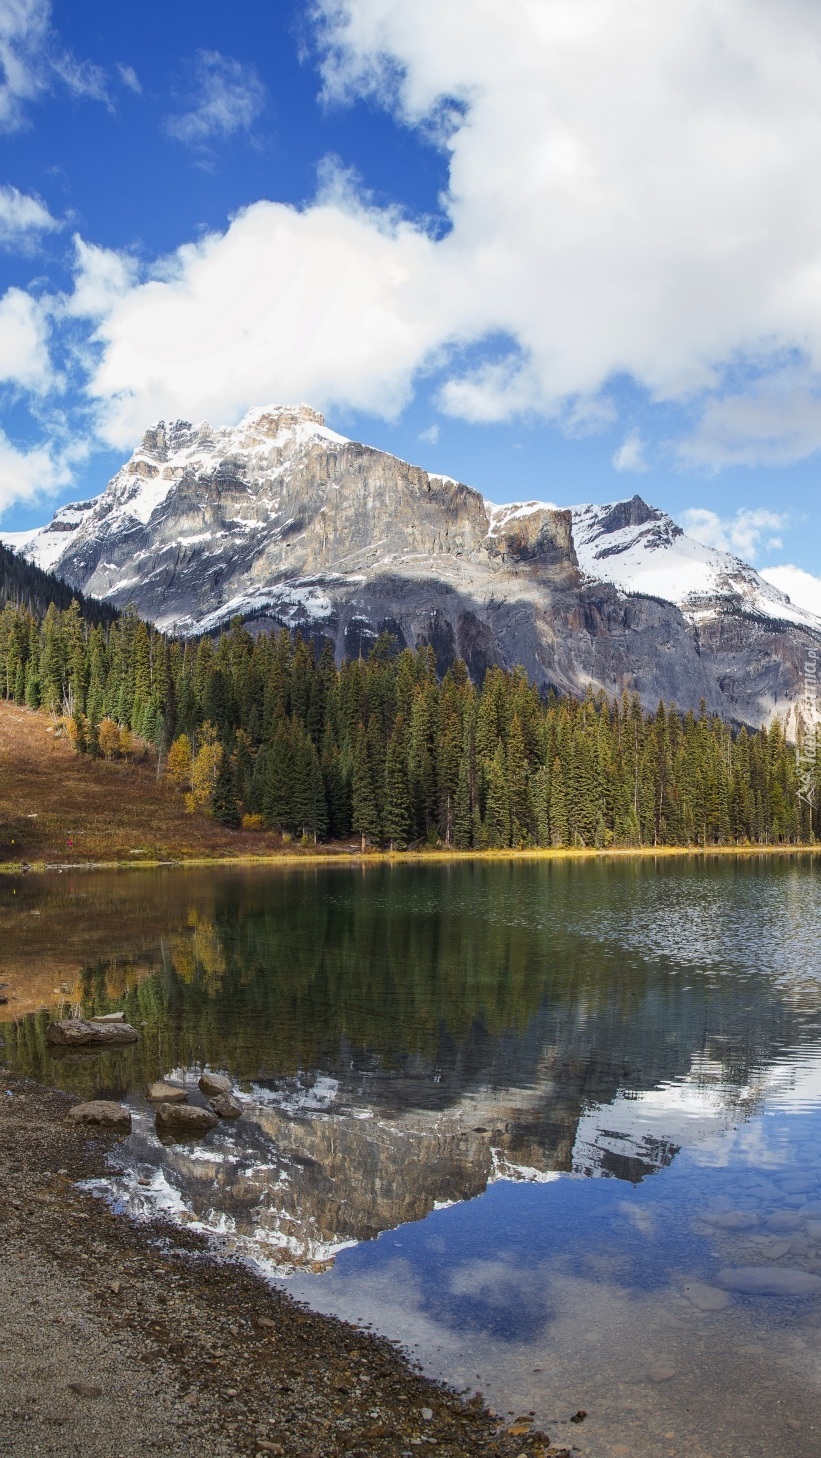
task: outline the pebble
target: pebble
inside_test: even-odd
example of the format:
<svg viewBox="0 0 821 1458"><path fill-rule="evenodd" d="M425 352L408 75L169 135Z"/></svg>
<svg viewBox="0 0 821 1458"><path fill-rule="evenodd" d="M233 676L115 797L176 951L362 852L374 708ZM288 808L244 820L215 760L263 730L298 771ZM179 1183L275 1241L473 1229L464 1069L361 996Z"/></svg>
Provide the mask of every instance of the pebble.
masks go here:
<svg viewBox="0 0 821 1458"><path fill-rule="evenodd" d="M670 1380L677 1374L673 1366L659 1365L648 1369L647 1376L651 1382L660 1383Z"/></svg>

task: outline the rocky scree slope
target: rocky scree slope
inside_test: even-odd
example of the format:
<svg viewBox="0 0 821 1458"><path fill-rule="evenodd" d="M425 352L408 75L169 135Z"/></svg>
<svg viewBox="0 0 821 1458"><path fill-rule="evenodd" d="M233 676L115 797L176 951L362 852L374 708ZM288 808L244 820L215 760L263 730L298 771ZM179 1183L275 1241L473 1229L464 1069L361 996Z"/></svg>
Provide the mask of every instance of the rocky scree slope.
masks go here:
<svg viewBox="0 0 821 1458"><path fill-rule="evenodd" d="M780 714L794 729L807 651L821 645L821 620L798 608L739 559L693 542L670 518L637 497L617 504L561 509L543 501L498 507L461 482L433 474L330 431L317 411L301 406L252 409L236 427L220 429L180 422L156 424L98 498L61 508L48 527L5 540L77 589L123 608L130 603L165 630L185 634L213 631L239 613L252 627L283 625L332 640L339 658L365 650L381 630L389 629L403 646L431 642L441 671L458 655L478 680L489 665L522 665L537 683L579 695L591 684L611 694L635 690L649 708L661 698L694 709L702 699L725 718L760 726Z"/></svg>

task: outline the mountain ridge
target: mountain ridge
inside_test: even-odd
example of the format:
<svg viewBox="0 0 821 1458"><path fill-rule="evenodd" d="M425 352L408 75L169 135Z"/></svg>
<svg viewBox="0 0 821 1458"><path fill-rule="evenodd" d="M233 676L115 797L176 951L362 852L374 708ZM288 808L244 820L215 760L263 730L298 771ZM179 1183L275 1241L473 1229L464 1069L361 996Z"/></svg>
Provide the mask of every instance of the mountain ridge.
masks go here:
<svg viewBox="0 0 821 1458"><path fill-rule="evenodd" d="M329 430L319 412L303 406L254 408L234 427L157 421L99 497L60 508L48 527L5 540L79 590L122 608L130 602L163 629L184 635L215 631L236 615L262 627L280 624L332 640L338 658L360 652L385 628L402 644L432 643L441 669L459 655L478 679L491 664L522 664L536 682L578 695L590 684L607 692L636 691L648 707L661 698L694 709L701 699L726 718L757 724L795 716L806 652L821 641L821 619L799 608L740 559L692 541L670 517L636 496L626 501L564 508L542 501L497 505L463 482L424 469Z"/></svg>

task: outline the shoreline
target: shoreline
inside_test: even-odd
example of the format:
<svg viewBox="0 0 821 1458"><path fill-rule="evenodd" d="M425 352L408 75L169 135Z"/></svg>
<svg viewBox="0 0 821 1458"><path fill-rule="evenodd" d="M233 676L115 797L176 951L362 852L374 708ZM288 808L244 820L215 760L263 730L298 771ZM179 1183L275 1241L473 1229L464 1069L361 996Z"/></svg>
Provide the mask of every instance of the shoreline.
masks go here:
<svg viewBox="0 0 821 1458"><path fill-rule="evenodd" d="M722 858L726 857L755 858L774 856L821 855L821 841L811 843L783 845L726 845L706 846L577 847L482 850L461 850L439 849L394 852L379 850L282 851L257 855L99 860L0 862L0 875L10 876L59 872L227 867L277 867L348 865L361 866L474 862L577 861L612 861L638 859Z"/></svg>
<svg viewBox="0 0 821 1458"><path fill-rule="evenodd" d="M409 1356L383 1338L306 1308L240 1261L221 1254L201 1235L161 1221L135 1222L77 1183L105 1174L107 1155L116 1157L117 1139L67 1125L65 1115L75 1098L4 1072L0 1118L0 1197L6 1258L0 1271L0 1450L24 1458L46 1452L90 1458L137 1458L150 1450L170 1458L206 1447L217 1458L266 1452L289 1458L340 1458L346 1454L398 1458L431 1445L445 1458L484 1453L489 1458L569 1458L568 1448L517 1422L510 1429L484 1407L480 1394L467 1400L416 1371Z"/></svg>

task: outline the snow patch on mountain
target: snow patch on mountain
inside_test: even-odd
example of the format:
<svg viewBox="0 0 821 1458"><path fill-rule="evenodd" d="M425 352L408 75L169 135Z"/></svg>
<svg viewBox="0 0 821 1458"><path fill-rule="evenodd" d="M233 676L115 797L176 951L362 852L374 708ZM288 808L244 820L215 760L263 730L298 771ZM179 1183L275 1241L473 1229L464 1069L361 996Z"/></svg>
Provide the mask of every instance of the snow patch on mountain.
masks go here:
<svg viewBox="0 0 821 1458"><path fill-rule="evenodd" d="M526 518L542 511L555 511L561 509L553 503L535 500L524 503L495 504L488 499L484 499L484 504L488 517L488 538L493 538L507 527L511 521Z"/></svg>

